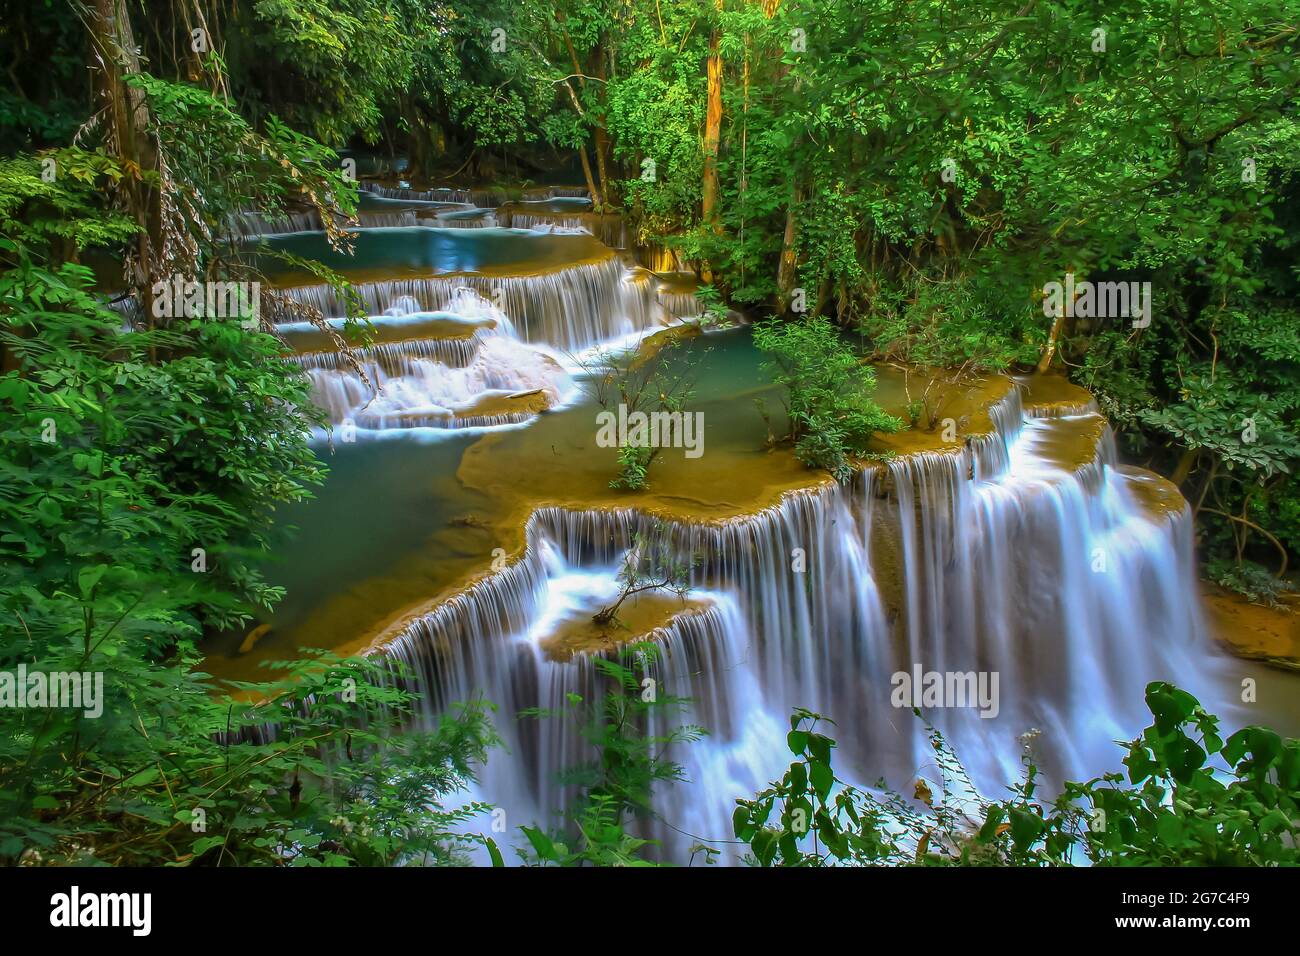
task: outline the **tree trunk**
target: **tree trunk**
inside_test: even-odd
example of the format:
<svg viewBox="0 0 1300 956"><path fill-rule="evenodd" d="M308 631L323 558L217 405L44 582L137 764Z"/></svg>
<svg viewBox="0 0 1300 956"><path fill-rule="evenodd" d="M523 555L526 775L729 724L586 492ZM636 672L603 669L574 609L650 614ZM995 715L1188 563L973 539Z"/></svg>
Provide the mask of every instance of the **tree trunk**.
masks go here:
<svg viewBox="0 0 1300 956"><path fill-rule="evenodd" d="M1054 318L1047 343L1037 366L1037 373L1044 374L1050 369L1057 347L1058 340L1065 321L1065 309L1063 305L1060 315Z"/></svg>
<svg viewBox="0 0 1300 956"><path fill-rule="evenodd" d="M702 220L718 230L718 209L719 187L717 166L722 116L722 64L720 52L720 33L716 28L710 36L707 66L707 97L706 120L703 145ZM722 0L718 0L717 6L721 12Z"/></svg>
<svg viewBox="0 0 1300 956"><path fill-rule="evenodd" d="M578 151L586 183L593 206L593 210L599 210L602 205L601 195L598 191L594 180L590 162L585 145L579 145Z"/></svg>
<svg viewBox="0 0 1300 956"><path fill-rule="evenodd" d="M608 146L608 137L602 121L592 121L595 150L600 183L597 189L585 145L579 145L579 153L587 185L593 204L593 211L600 213L610 201L609 185L607 176L606 153ZM586 91L586 82L575 46L565 24L565 18L562 12L556 11L557 22L561 24L561 32L580 90ZM566 79L565 83L575 109L584 120L590 120ZM598 75L604 79L603 50L597 47ZM601 99L604 103L604 83L602 83Z"/></svg>
<svg viewBox="0 0 1300 956"><path fill-rule="evenodd" d="M796 208L801 199L801 193L797 181L791 184L791 196L787 205L785 226L778 270L778 300L780 309L783 313L789 309L796 276L796 252L797 230Z"/></svg>
<svg viewBox="0 0 1300 956"><path fill-rule="evenodd" d="M607 207L618 203L617 191L610 178L609 167L612 145L605 125L604 114L606 103L607 75L605 64L604 40L603 35L596 50L597 75L600 79L598 99L601 107L601 114L596 123L594 131L596 155L602 197Z"/></svg>
<svg viewBox="0 0 1300 956"><path fill-rule="evenodd" d="M1199 449L1189 449L1184 450L1170 479L1176 485L1181 486L1186 481L1199 454Z"/></svg>
<svg viewBox="0 0 1300 956"><path fill-rule="evenodd" d="M609 146L608 135L602 125L596 125L594 130L595 148L599 178L600 194L606 207L614 202L608 168L607 157Z"/></svg>
<svg viewBox="0 0 1300 956"><path fill-rule="evenodd" d="M128 172L117 187L128 213L140 227L134 254L128 257L128 283L139 296L146 322L152 325L153 285L164 245L162 199L160 189L145 183L142 173L160 171L159 157L149 134L149 113L144 93L127 85L123 76L141 71L125 0L96 0L87 22L91 35L91 69L96 92L105 105L105 138L112 154L122 161Z"/></svg>

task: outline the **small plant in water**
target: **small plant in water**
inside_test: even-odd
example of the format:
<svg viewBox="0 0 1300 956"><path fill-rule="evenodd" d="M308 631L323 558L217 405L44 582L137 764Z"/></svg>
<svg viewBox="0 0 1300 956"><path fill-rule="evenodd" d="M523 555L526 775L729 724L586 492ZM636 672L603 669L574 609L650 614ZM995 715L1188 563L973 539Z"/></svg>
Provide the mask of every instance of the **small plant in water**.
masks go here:
<svg viewBox="0 0 1300 956"><path fill-rule="evenodd" d="M688 356L677 341L671 341L657 352L638 349L600 351L594 357L574 360L585 374L583 387L603 410L630 418L640 413L647 416L666 413L681 419L694 395L694 374L707 349L695 350ZM662 450L647 434L643 443L631 435L619 446L618 457L619 474L609 482L610 488L635 491L647 489L649 468Z"/></svg>

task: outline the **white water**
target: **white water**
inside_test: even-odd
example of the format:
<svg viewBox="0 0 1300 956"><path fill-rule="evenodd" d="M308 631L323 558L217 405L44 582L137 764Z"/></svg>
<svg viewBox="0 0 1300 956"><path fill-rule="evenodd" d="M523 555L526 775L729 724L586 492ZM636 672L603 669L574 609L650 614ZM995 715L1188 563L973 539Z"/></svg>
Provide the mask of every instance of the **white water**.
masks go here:
<svg viewBox="0 0 1300 956"><path fill-rule="evenodd" d="M383 343L358 350L358 361L365 373L364 379L335 352L309 353L298 357L312 381L312 401L326 411L332 425L349 423L361 432L420 427L461 428L515 423L532 416L516 414L485 416L472 414L475 403L485 398L541 390L551 405L558 405L573 385L563 367L549 351L520 342L507 315L469 288L456 289L442 313L424 313L413 299L398 299L384 316L373 317L372 323L392 328L426 319L456 319L479 325L469 338L419 339Z"/></svg>
<svg viewBox="0 0 1300 956"><path fill-rule="evenodd" d="M615 342L625 343L698 312L693 294L667 292L615 257L535 276L493 277L474 275L379 281L354 285L376 325L390 329L439 317L483 324L469 337L419 338L383 342L355 350L364 376L337 352L309 352L296 357L312 377L312 402L325 410L332 425L349 425L362 434L395 428L449 429L517 424L532 417L527 413L475 414L474 405L481 400L541 390L552 409L563 403L573 386L564 366L573 366L575 358ZM306 286L287 290L291 296L331 317L344 310L329 286ZM283 332L304 332L303 322L281 326Z"/></svg>
<svg viewBox="0 0 1300 956"><path fill-rule="evenodd" d="M711 609L676 619L658 639L665 651L657 673L667 691L697 699L692 721L710 729L710 737L677 749L691 782L660 787L656 820L643 831L665 842L665 857L681 861L696 838L728 840L734 799L759 790L789 763L783 739L792 708L804 706L836 719L837 769L848 779L867 784L883 776L905 793L917 775L935 776L923 722L890 703L892 673L913 670L998 672L1000 713L986 720L973 708L930 709L925 716L944 732L983 793L996 795L1021 772L1022 733L1039 730L1034 752L1052 784L1120 767L1121 753L1114 740L1131 738L1147 723L1142 690L1151 679L1173 680L1225 715L1229 708L1216 692L1215 663L1195 599L1190 514L1149 515L1130 492L1131 478L1116 470L1108 432L1091 461L1072 471L1054 464L1045 452L1047 438L1076 420L1027 418L1014 397L994 411L999 431L960 454L916 455L890 464L885 475L866 471L852 487L790 494L779 507L719 526L670 526L677 549L704 556L695 578ZM612 596L616 562L636 531L651 532L638 514L543 509L533 515L523 558L408 627L389 650L413 668L434 712L480 692L501 706L510 754L489 761L478 794L505 808L512 827L523 822L553 824L567 796L554 783L557 772L591 755L562 719L519 725L510 716L525 707L559 707L567 693L600 693L589 658L548 662L535 643L556 615ZM877 566L877 548L897 555L897 571ZM791 568L795 547L806 551L806 572ZM899 606L888 607L883 592L898 593Z"/></svg>
<svg viewBox="0 0 1300 956"><path fill-rule="evenodd" d="M582 264L539 275L502 277L469 275L361 282L353 285L370 315L383 314L400 300L414 300L423 311L446 311L460 288L469 288L499 305L501 311L510 316L521 340L574 352L616 337L653 328L664 322L665 312L652 293L641 284L626 281L631 271L614 257L597 262ZM311 285L284 290L291 298L319 309L326 317L344 315L344 305L330 286Z"/></svg>

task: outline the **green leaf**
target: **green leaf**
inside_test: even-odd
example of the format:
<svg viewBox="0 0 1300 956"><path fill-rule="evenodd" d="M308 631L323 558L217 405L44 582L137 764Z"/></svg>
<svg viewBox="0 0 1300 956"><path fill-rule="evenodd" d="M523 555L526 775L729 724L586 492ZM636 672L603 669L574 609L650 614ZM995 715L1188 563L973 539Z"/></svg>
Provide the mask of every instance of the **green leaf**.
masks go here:
<svg viewBox="0 0 1300 956"><path fill-rule="evenodd" d="M538 857L543 860L557 861L559 857L555 844L548 836L539 829L527 826L521 826L520 828L529 841Z"/></svg>
<svg viewBox="0 0 1300 956"><path fill-rule="evenodd" d="M813 787L821 799L825 800L834 783L834 776L831 766L827 763L818 760L811 763L810 776Z"/></svg>
<svg viewBox="0 0 1300 956"><path fill-rule="evenodd" d="M88 600L96 585L104 575L108 569L107 565L100 564L89 567L82 568L78 575L78 584L82 598Z"/></svg>
<svg viewBox="0 0 1300 956"><path fill-rule="evenodd" d="M1022 807L1011 807L1009 813L1012 839L1017 851L1024 852L1042 832L1044 828L1044 821L1037 813Z"/></svg>

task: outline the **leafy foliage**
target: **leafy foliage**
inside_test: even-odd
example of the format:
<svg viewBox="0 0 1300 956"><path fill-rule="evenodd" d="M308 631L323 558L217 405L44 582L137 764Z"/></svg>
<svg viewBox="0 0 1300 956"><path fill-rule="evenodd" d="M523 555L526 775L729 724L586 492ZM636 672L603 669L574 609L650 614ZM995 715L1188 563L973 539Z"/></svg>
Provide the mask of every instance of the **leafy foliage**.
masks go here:
<svg viewBox="0 0 1300 956"><path fill-rule="evenodd" d="M649 485L649 468L662 451L663 444L654 444L651 428L628 427L626 436L616 434L616 423L622 416L631 422L634 415L669 416L673 421L682 422L694 397L695 370L708 350L698 348L688 354L678 339L669 339L658 348L653 341L637 349L598 350L593 357L578 361L585 374L583 387L602 409L609 423L601 428L620 442L618 456L619 474L609 482L611 488L633 491L645 490Z"/></svg>
<svg viewBox="0 0 1300 956"><path fill-rule="evenodd" d="M825 317L814 316L797 323L772 322L754 328L754 344L772 357L764 365L777 383L787 389L786 409L796 453L807 466L824 468L844 482L852 475L851 456L866 455L868 442L875 432L893 433L903 426L901 421L883 411L871 398L875 388L875 370L862 362Z"/></svg>
<svg viewBox="0 0 1300 956"><path fill-rule="evenodd" d="M1265 568L1251 561L1235 562L1229 560L1219 559L1208 563L1205 577L1230 591L1244 596L1249 602L1279 609L1287 607L1282 599L1296 590L1287 580L1277 578Z"/></svg>
<svg viewBox="0 0 1300 956"><path fill-rule="evenodd" d="M616 659L595 656L591 663L610 688L600 700L588 701L570 693L562 712L534 709L521 712L522 719L566 719L574 724L593 757L562 772L558 784L579 789L579 797L566 811L568 832L548 833L536 826L520 828L529 841L534 857L520 851L523 861L566 866L597 865L648 865L643 853L654 844L628 833L635 820L653 816L652 797L655 785L682 780L683 768L668 756L670 747L699 739L704 730L688 723L662 728L687 705L685 699L659 693L653 671L661 649L651 641L622 646Z"/></svg>
<svg viewBox="0 0 1300 956"><path fill-rule="evenodd" d="M802 710L793 715L787 744L796 758L783 778L751 799L738 799L733 823L736 836L749 845L755 862L763 866L886 865L1071 865L1079 855L1094 865L1151 865L1252 866L1296 863L1300 777L1300 743L1259 727L1247 727L1222 740L1217 719L1204 711L1194 697L1164 682L1149 684L1145 698L1154 723L1127 746L1126 773L1110 773L1085 783L1069 783L1050 806L1037 798L1038 772L1026 743L1025 772L1009 798L993 802L978 796L941 734L930 732L941 777L938 795L925 780L917 780L912 800L887 790L883 796L853 788L837 778L832 767L833 740L816 730L825 717Z"/></svg>
<svg viewBox="0 0 1300 956"><path fill-rule="evenodd" d="M226 697L198 667L197 641L206 629L246 620L252 604L270 605L281 594L253 569L275 505L302 498L321 472L303 437L307 385L270 336L244 331L237 322L182 322L165 330L129 331L88 291L89 270L69 264L51 270L27 262L0 274L4 302L0 340L15 368L0 378L0 609L9 623L0 633L0 662L9 676L20 662L31 672L85 674L103 688L92 708L0 707L0 858L27 862L361 864L456 859L454 827L479 807L440 811L439 799L464 785L494 739L482 704L449 717L431 734L397 735L411 718L411 697L389 687L388 670L373 662L322 657L286 666L283 681L237 686L243 701L271 701L260 708Z"/></svg>

